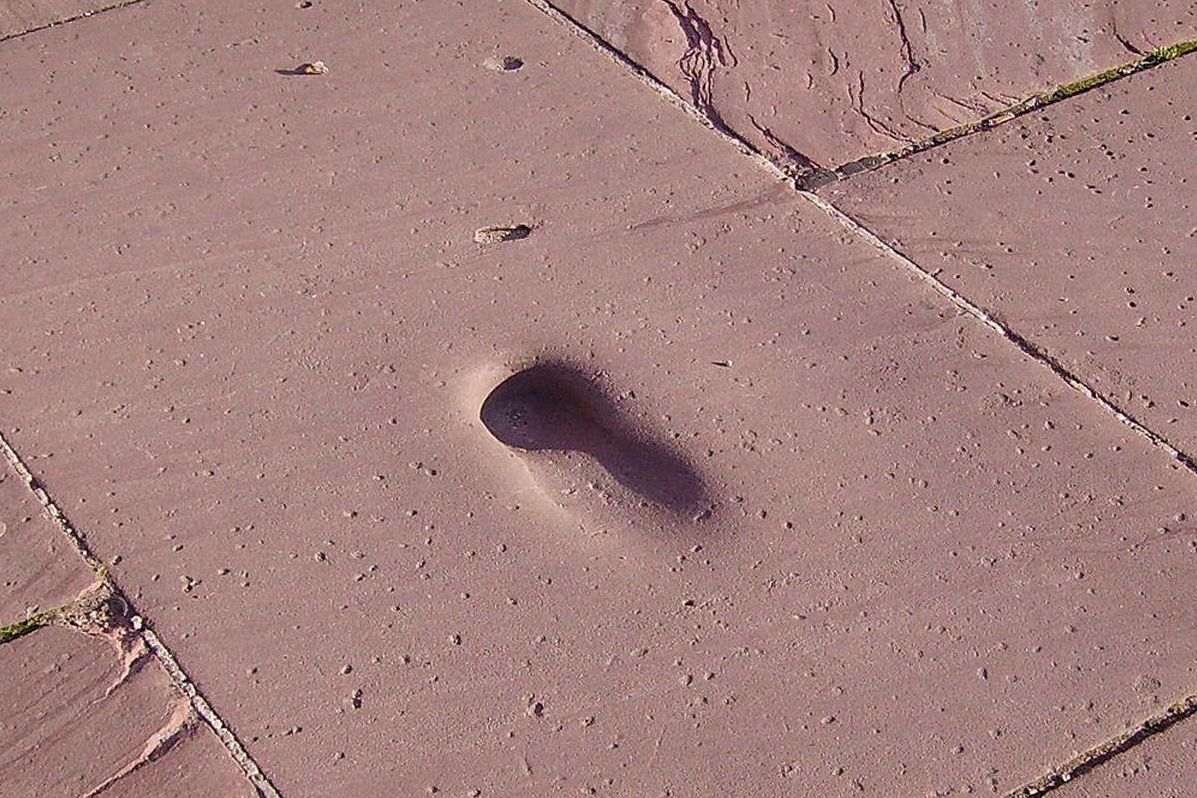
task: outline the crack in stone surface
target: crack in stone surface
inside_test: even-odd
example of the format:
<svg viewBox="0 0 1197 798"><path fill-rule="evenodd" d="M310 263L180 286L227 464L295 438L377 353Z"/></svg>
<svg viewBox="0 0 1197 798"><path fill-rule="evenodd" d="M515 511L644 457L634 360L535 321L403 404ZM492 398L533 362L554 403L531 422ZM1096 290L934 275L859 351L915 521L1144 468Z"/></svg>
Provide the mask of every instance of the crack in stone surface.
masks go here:
<svg viewBox="0 0 1197 798"><path fill-rule="evenodd" d="M1132 62L1105 70L1044 92L1040 92L974 121L945 130L892 151L864 156L845 163L833 169L825 170L800 177L796 186L801 190L813 190L852 176L878 168L974 134L982 132L1053 104L1197 51L1197 40L1186 40L1153 51ZM862 100L856 97L852 109L863 116L863 109L856 107ZM971 107L954 98L944 97L952 102L965 108ZM884 131L886 135L898 138L888 131ZM876 120L865 119L871 124ZM863 95L863 84L859 91Z"/></svg>
<svg viewBox="0 0 1197 798"><path fill-rule="evenodd" d="M162 727L148 738L140 754L120 768L96 787L81 795L80 798L95 798L106 792L119 781L160 758L192 731L197 723L197 716L191 704L180 693L174 701L171 713Z"/></svg>
<svg viewBox="0 0 1197 798"><path fill-rule="evenodd" d="M127 620L127 606L106 580L98 578L68 603L42 611L28 618L0 629L0 644L9 642L44 627L57 626L68 628L93 637L103 637L117 649L123 672L115 684L107 688L108 695L134 671L146 647L128 638L135 637Z"/></svg>
<svg viewBox="0 0 1197 798"><path fill-rule="evenodd" d="M92 554L82 537L59 510L57 504L53 502L4 435L0 432L0 451L18 476L34 494L43 508L69 539L76 553L102 580L106 575L106 566Z"/></svg>
<svg viewBox="0 0 1197 798"><path fill-rule="evenodd" d="M1055 358L1003 323L879 237L866 227L808 189L809 182L821 177L795 178L733 131L712 125L707 117L680 97L656 77L629 59L595 33L546 0L525 0L632 71L660 94L665 96L741 152L752 157L769 171L791 184L801 196L830 215L847 229L874 247L891 256L959 309L994 331L1034 361L1047 368L1067 385L1099 405L1118 420L1164 452L1192 474L1197 475L1197 461L1142 423L1074 374ZM1015 114L1011 108L997 115L1003 121L1105 84L1197 51L1197 39L1164 47L1133 63L1120 66L1031 98L1022 103L1026 108ZM872 161L859 169L874 168L898 158L894 155L886 160ZM839 179L828 172L818 186ZM956 135L939 143L960 137ZM888 156L871 156L884 159Z"/></svg>
<svg viewBox="0 0 1197 798"><path fill-rule="evenodd" d="M855 97L853 97L850 83L847 88L851 107L854 112L862 118L874 133L890 138L898 142L910 142L909 137L903 136L875 117L865 109L864 101L865 85L863 71L857 71L857 89Z"/></svg>
<svg viewBox="0 0 1197 798"><path fill-rule="evenodd" d="M219 716L178 663L175 657L135 611L131 603L111 578L106 567L87 546L86 541L43 487L4 435L0 432L0 449L12 468L34 494L45 511L71 541L77 553L97 573L97 583L83 592L73 603L35 616L34 622L23 622L13 635L3 636L11 627L0 630L0 645L50 623L59 623L96 636L102 636L117 645L122 657L123 672L105 694L110 694L143 664L147 650L157 659L192 712L213 729L226 751L242 771L250 783L263 798L281 798L280 794L228 726ZM147 748L148 754L159 755Z"/></svg>
<svg viewBox="0 0 1197 798"><path fill-rule="evenodd" d="M142 3L145 0L123 0L119 2L112 3L68 17L52 21L29 28L5 34L0 34L0 43L42 31L50 28L75 22L109 11L115 10Z"/></svg>
<svg viewBox="0 0 1197 798"><path fill-rule="evenodd" d="M687 100L649 70L634 60L592 28L548 0L524 0L530 5L563 26L569 32L625 69L675 107L700 122L703 126L716 133L746 156L756 161L781 178L792 179L796 170L806 173L806 164L811 164L814 176L830 175L830 172L800 151L778 140L780 147L776 158L762 152L728 126L716 111L713 117L692 99ZM726 43L720 40L720 48L734 59ZM670 4L672 14L675 0L661 0ZM725 65L735 65L733 60L721 62Z"/></svg>
<svg viewBox="0 0 1197 798"><path fill-rule="evenodd" d="M969 315L1018 348L1023 354L1050 371L1071 388L1088 398L1196 476L1197 461L1134 418L1071 372L1063 364L1000 321L823 198L807 189L811 184L822 185L912 154L907 147L895 154L871 156L829 171L797 179L733 131L712 125L709 119L648 72L584 25L545 0L525 0L601 50L741 152L748 155L789 184L801 196L831 216L852 233L893 258L965 314ZM1053 790L1184 719L1197 714L1197 694L1173 704L1166 711L1066 762L1035 782L1007 794L1006 798L1031 798ZM984 129L1077 94L1197 51L1197 41L1186 41L1158 49L1138 61L1111 69L1025 100L1021 104L991 116L975 124L957 128L913 145L920 151Z"/></svg>
<svg viewBox="0 0 1197 798"><path fill-rule="evenodd" d="M1118 30L1116 26L1112 30L1113 35L1118 42L1123 47L1129 52L1137 56L1141 56L1144 54L1142 50L1130 43Z"/></svg>
<svg viewBox="0 0 1197 798"><path fill-rule="evenodd" d="M1192 36L1193 14L1171 0L1154 16L1132 11L1117 3L1092 4L1079 0L1056 3L965 4L907 0L879 0L873 3L789 3L779 0L744 3L737 0L636 0L615 4L591 0L547 0L587 30L615 44L626 58L639 62L694 105L770 156L776 148L746 119L749 112L789 146L829 168L886 155L1019 104L1027 96L1142 56L1160 41ZM696 73L691 67L697 48L705 51L707 30L719 43L735 45L734 57L721 64L713 51L706 61L716 71ZM861 105L856 102L858 71L863 71L868 90ZM972 107L965 116L956 109Z"/></svg>
<svg viewBox="0 0 1197 798"><path fill-rule="evenodd" d="M190 704L200 716L214 728L231 753L234 745L240 750L244 757L244 751L240 748L240 744L214 712L180 668L174 658L153 632L148 629L141 629L141 637L154 652L167 668L176 684L185 685L184 689L190 700ZM1044 353L1035 353L1023 348L1033 348L1032 345L1024 339L1011 331L1006 330L1000 323L994 321L981 309L968 303L976 311L973 315L1005 336L1009 340L1033 358L1039 360L1049 367L1060 377L1066 381L1075 380L1067 370ZM74 530L58 510L57 505L53 503L48 494L38 486L31 474L25 469L29 485L36 493L48 512L58 521L77 544L81 553L91 564L95 559L88 550L81 537ZM721 120L712 120L708 114L703 113L702 108L694 109L687 108L686 111L697 118L703 118L707 126L724 136L727 141L740 149L740 151L763 162L769 161L762 154L735 134L727 130L726 126L720 127ZM639 69L638 75L642 80L650 85L660 94L668 98L672 97L671 101L677 100L682 104L678 107L685 107L685 101L678 97L671 91L658 82L654 85L652 81L656 80L645 70ZM929 278L934 281L940 286L938 290L950 299L953 294L958 297L966 304L968 300L952 291L916 264L897 251L890 248L894 254L907 262L923 275L925 279ZM4 445L6 452L14 462L14 467L24 468L16 454L0 435L0 442ZM1150 437L1153 433L1128 416L1120 419L1129 424L1138 431ZM841 213L821 199L804 192L803 194L809 200L817 204L822 203L833 210L837 214ZM617 53L612 53L613 59L619 61L626 67L635 66L626 57ZM528 0L531 4L548 13L546 6L552 8L550 4L533 0ZM784 177L792 177L774 163L772 166L778 175ZM1089 388L1089 398L1101 401L1095 393ZM1082 387L1072 386L1079 390L1088 389L1080 380L1075 381ZM1126 743L1125 748L1118 750L1124 750L1139 741L1136 739ZM569 19L554 8L559 22L562 17ZM707 75L708 98L709 100L709 81L712 73L708 71ZM866 231L858 225L857 234L862 236ZM867 234L880 244L884 244L870 233ZM271 788L267 795L277 795L276 791ZM1112 410L1117 416L1120 411L1111 405ZM1079 90L1087 90L1098 84L1093 84ZM132 0L132 2L120 5L130 5L141 0ZM1172 720L1168 725L1175 723L1179 718ZM1037 793L1016 793L1020 795ZM1192 464L1186 464L1192 470ZM238 760L244 768L245 764ZM1147 733L1154 734L1155 730ZM1027 109L1024 113L1028 111L1034 109ZM98 560L95 565L99 566ZM591 34L591 38L596 38ZM712 72L715 67L711 67ZM877 162L877 166L882 165ZM140 622L139 617L136 622ZM1190 710L1188 714L1193 714ZM252 766L256 769L256 765Z"/></svg>
<svg viewBox="0 0 1197 798"><path fill-rule="evenodd" d="M805 173L812 173L825 171L822 167L810 158L798 151L782 140L767 126L760 124L750 112L746 114L749 121L766 142L770 145L786 160L793 164L796 169Z"/></svg>
<svg viewBox="0 0 1197 798"><path fill-rule="evenodd" d="M122 670L97 701L108 698L142 668L149 659L150 651L131 623L129 605L115 590L109 582L98 578L95 584L81 592L73 602L60 609L52 620L55 625L71 628L86 635L102 639L114 648Z"/></svg>
<svg viewBox="0 0 1197 798"><path fill-rule="evenodd" d="M10 642L33 632L52 623L55 616L62 608L58 607L42 611L28 617L0 628L0 645Z"/></svg>
<svg viewBox="0 0 1197 798"><path fill-rule="evenodd" d="M1006 794L1005 798L1032 798L1046 794L1093 770L1150 738L1163 732L1180 722L1197 715L1197 695L1191 695L1173 704L1163 711L1140 724L1075 757L1060 767L1031 783Z"/></svg>
<svg viewBox="0 0 1197 798"><path fill-rule="evenodd" d="M941 281L932 273L922 267L891 244L887 243L858 221L817 195L804 190L798 192L865 241L893 258L957 307L1003 337L1031 359L1048 369L1069 386L1100 406L1118 420L1165 453L1191 473L1197 476L1197 461L1174 445L1163 436L1153 431L1073 373L1052 355L1003 323L990 313Z"/></svg>
<svg viewBox="0 0 1197 798"><path fill-rule="evenodd" d="M678 62L678 67L689 83L691 90L691 101L714 125L724 130L730 129L714 104L713 95L714 76L719 67L735 66L736 62L734 55L721 39L714 34L709 23L696 13L687 0L679 4L676 0L661 0L675 18L687 41L688 49Z"/></svg>
<svg viewBox="0 0 1197 798"><path fill-rule="evenodd" d="M575 17L557 7L549 0L524 0L530 5L563 27L567 31L617 64L672 105L720 137L743 155L753 160L777 177L786 180L792 179L783 166L761 152L732 130L718 125L691 102L685 99L651 72Z"/></svg>
<svg viewBox="0 0 1197 798"><path fill-rule="evenodd" d="M897 86L897 93L900 94L906 81L921 69L921 64L914 58L913 51L903 16L896 0L887 0L901 44L900 48L905 65L904 73L899 79Z"/></svg>

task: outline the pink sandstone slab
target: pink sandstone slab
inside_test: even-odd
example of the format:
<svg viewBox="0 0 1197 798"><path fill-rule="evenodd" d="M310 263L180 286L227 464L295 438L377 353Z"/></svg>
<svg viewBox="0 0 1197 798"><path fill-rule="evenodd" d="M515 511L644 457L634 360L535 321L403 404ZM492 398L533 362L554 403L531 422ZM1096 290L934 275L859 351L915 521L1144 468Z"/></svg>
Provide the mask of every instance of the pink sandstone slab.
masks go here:
<svg viewBox="0 0 1197 798"><path fill-rule="evenodd" d="M1189 719L1142 743L1053 792L1053 797L1064 798L1187 798L1193 794L1197 778L1197 723Z"/></svg>
<svg viewBox="0 0 1197 798"><path fill-rule="evenodd" d="M815 167L831 168L866 155L895 150L907 143L980 118L1029 96L1141 57L1145 52L1197 36L1197 6L1182 0L1066 0L1062 2L948 2L944 0L647 0L613 3L604 0L551 0L701 108L713 119L800 172Z"/></svg>
<svg viewBox="0 0 1197 798"><path fill-rule="evenodd" d="M1155 711L1195 681L1197 570L1183 513L1192 513L1192 479L1139 437L938 297L524 2L383 6L345 12L229 2L140 6L8 43L3 63L4 88L15 143L0 145L0 232L16 256L0 274L0 315L18 320L0 355L23 368L0 412L17 445L102 556L123 555L115 575L285 795L576 795L915 795L1013 788ZM320 59L327 75L279 74ZM504 55L523 60L518 71L492 69Z"/></svg>
<svg viewBox="0 0 1197 798"><path fill-rule="evenodd" d="M12 798L31 796L188 796L247 797L255 794L206 726L178 727L188 707L157 663L145 659L129 672L118 650L105 639L62 628L46 627L0 646L0 796Z"/></svg>
<svg viewBox="0 0 1197 798"><path fill-rule="evenodd" d="M0 39L39 29L49 25L85 16L123 3L117 0L3 0L0 3Z"/></svg>
<svg viewBox="0 0 1197 798"><path fill-rule="evenodd" d="M0 627L22 620L42 610L47 610L70 602L96 578L65 536L49 518L24 481L9 469L9 465L0 453Z"/></svg>
<svg viewBox="0 0 1197 798"><path fill-rule="evenodd" d="M1192 322L1195 293L1190 274L1197 252L1192 185L1197 181L1197 160L1193 156L1197 58L1186 57L1051 107L1043 112L828 188L820 192L957 290L1004 320L1011 328L1051 354L1126 411L1191 455L1197 455L1197 327Z"/></svg>
<svg viewBox="0 0 1197 798"><path fill-rule="evenodd" d="M260 794L249 784L211 730L207 727L195 726L181 737L177 743L161 756L117 781L103 794L104 798L256 798Z"/></svg>

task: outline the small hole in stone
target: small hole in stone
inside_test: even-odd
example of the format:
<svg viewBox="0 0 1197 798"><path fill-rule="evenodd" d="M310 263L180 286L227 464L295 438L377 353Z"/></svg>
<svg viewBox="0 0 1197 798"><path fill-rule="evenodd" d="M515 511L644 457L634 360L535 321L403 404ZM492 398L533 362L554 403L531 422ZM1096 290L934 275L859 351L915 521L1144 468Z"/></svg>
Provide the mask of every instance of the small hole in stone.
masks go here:
<svg viewBox="0 0 1197 798"><path fill-rule="evenodd" d="M512 226L491 226L478 229L474 235L475 242L482 244L491 244L525 239L531 234L532 228L524 223Z"/></svg>
<svg viewBox="0 0 1197 798"><path fill-rule="evenodd" d="M519 70L523 67L525 62L520 58L508 55L508 56L488 58L484 63L485 67L497 72L514 72Z"/></svg>

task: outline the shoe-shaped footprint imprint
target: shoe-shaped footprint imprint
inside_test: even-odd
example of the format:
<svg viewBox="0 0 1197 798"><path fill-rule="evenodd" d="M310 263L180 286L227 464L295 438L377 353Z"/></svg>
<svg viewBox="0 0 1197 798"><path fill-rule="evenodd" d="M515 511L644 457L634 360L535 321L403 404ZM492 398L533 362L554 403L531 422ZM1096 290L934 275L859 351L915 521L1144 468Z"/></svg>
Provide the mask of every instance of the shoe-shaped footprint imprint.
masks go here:
<svg viewBox="0 0 1197 798"><path fill-rule="evenodd" d="M702 514L708 503L702 479L683 458L634 427L593 379L569 363L545 362L529 366L507 377L488 393L478 412L484 427L523 461L538 488L551 502L574 514L585 527L611 519L612 511L634 522L655 511L688 518Z"/></svg>

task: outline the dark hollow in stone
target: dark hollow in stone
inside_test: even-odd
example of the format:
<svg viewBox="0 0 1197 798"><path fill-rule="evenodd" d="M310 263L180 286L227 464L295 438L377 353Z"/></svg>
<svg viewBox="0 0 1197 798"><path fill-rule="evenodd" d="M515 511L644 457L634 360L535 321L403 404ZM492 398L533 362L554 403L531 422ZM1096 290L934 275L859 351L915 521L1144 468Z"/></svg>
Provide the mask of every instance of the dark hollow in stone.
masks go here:
<svg viewBox="0 0 1197 798"><path fill-rule="evenodd" d="M690 512L704 504L705 492L701 479L691 466L667 447L649 439L622 420L621 413L583 373L566 363L554 362L534 365L509 377L492 390L483 403L479 416L487 430L499 441L514 449L531 452L542 451L580 452L590 455L621 485L652 503L677 511Z"/></svg>

